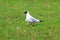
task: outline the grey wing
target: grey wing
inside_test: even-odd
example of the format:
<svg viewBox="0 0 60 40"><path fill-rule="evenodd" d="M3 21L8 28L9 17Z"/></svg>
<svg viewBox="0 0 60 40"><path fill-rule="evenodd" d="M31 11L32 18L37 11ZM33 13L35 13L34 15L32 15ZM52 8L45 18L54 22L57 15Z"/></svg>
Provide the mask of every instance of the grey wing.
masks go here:
<svg viewBox="0 0 60 40"><path fill-rule="evenodd" d="M32 20L34 22L38 22L38 20L32 17L32 18L29 19Z"/></svg>

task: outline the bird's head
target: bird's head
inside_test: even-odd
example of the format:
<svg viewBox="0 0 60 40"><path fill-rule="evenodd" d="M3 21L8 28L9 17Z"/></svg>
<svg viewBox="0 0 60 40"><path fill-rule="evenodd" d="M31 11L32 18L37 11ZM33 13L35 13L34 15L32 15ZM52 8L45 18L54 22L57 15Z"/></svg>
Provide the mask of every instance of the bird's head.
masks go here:
<svg viewBox="0 0 60 40"><path fill-rule="evenodd" d="M29 14L29 11L26 11L23 13L28 14Z"/></svg>
<svg viewBox="0 0 60 40"><path fill-rule="evenodd" d="M27 14L27 11L23 12L26 14Z"/></svg>

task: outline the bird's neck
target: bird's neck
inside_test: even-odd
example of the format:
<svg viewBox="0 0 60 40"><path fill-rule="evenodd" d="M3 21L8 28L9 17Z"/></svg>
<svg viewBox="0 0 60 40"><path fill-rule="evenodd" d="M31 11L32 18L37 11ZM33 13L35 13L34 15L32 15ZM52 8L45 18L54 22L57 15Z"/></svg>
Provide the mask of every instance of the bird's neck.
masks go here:
<svg viewBox="0 0 60 40"><path fill-rule="evenodd" d="M31 16L30 15L28 12L26 15L26 18Z"/></svg>

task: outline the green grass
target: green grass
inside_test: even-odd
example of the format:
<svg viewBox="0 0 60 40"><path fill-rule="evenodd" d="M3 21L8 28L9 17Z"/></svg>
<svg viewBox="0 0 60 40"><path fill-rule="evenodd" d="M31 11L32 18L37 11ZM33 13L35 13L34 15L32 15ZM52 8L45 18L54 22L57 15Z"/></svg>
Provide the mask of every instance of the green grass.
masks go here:
<svg viewBox="0 0 60 40"><path fill-rule="evenodd" d="M60 40L60 0L0 0L0 40ZM32 16L33 16L39 19L44 20L44 22L40 23L36 23L36 25L34 26L29 25L31 24L27 25L26 26L24 11L25 11L28 10Z"/></svg>

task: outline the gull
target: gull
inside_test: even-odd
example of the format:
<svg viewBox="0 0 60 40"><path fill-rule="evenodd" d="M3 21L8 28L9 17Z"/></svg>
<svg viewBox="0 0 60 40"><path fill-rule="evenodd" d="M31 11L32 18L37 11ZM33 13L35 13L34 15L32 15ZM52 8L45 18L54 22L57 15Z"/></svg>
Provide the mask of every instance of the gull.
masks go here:
<svg viewBox="0 0 60 40"><path fill-rule="evenodd" d="M25 11L26 18L25 21L28 22L32 23L39 22L44 22L41 20L39 20L30 15L29 11Z"/></svg>

